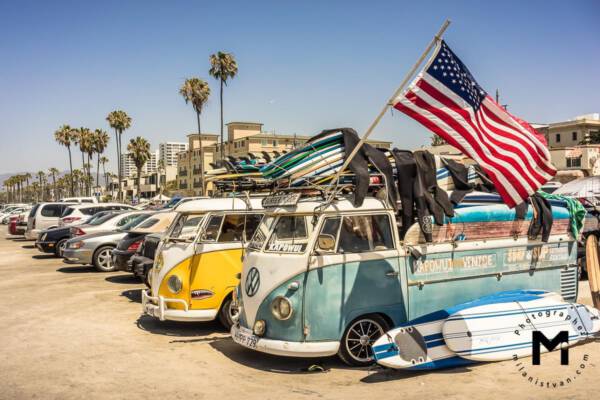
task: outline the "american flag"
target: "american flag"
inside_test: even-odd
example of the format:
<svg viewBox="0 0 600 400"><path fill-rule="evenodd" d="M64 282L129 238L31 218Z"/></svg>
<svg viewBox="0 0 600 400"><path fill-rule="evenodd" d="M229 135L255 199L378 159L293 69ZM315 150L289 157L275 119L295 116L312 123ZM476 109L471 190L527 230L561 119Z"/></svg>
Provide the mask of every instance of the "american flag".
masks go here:
<svg viewBox="0 0 600 400"><path fill-rule="evenodd" d="M556 174L556 170L552 164L544 137L526 122L510 114L490 97L476 81L468 69L454 53L444 41L440 40L431 59L407 89L393 101L393 107L408 115L476 161L491 178L504 201L511 207L522 202Z"/></svg>

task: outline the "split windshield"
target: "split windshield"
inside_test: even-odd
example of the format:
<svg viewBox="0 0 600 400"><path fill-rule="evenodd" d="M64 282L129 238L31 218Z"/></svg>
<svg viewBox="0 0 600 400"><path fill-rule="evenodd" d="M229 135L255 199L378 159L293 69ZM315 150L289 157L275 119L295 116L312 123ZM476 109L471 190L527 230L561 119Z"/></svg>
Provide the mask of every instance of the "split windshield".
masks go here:
<svg viewBox="0 0 600 400"><path fill-rule="evenodd" d="M270 229L266 232L271 232L264 251L271 252L294 253L302 253L306 250L310 233L312 232L312 225L308 216L300 215L285 215L277 217L276 221L264 226L265 229L259 229L252 241L251 245L256 246L261 242L264 243L264 239L261 240L263 232L266 231L267 225Z"/></svg>
<svg viewBox="0 0 600 400"><path fill-rule="evenodd" d="M176 239L184 241L192 241L196 236L200 225L204 217L204 214L181 214L177 219L173 225L173 228L168 236L168 239Z"/></svg>

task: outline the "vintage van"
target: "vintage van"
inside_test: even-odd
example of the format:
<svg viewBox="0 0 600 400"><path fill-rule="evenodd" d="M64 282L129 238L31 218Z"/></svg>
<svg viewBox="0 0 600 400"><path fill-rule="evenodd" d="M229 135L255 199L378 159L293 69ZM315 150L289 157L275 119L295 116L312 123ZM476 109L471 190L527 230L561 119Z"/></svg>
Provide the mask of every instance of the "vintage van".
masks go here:
<svg viewBox="0 0 600 400"><path fill-rule="evenodd" d="M558 292L567 300L575 300L577 293L576 243L569 231L569 213L565 207L553 207L554 222L548 242L528 239L527 232L532 213L531 206L525 221L515 221L515 212L503 204L465 204L442 226L431 226L433 242L427 244L418 224L411 226L402 243L399 239L399 222L393 209L384 201L367 197L361 207L354 207L350 197L340 197L326 206L322 199L286 194L265 203L265 217L250 242L243 266L241 281L234 297L240 314L231 331L234 341L248 348L275 355L309 357L338 355L349 365L366 365L373 361L370 345L382 334L392 327L437 310L504 290L535 288Z"/></svg>
<svg viewBox="0 0 600 400"><path fill-rule="evenodd" d="M175 210L178 214L158 247L150 279L151 289L142 292L142 302L143 312L160 320L191 321L209 321L217 319L229 329L238 310L232 306L232 291L238 285L244 247L263 217L263 211L260 198L206 198L186 202L178 206Z"/></svg>

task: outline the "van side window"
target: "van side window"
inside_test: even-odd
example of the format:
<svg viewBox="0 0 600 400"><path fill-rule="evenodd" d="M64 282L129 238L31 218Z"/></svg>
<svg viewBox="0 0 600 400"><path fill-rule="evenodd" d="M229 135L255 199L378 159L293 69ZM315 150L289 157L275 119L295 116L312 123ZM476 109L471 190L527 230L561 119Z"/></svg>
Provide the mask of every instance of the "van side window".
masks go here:
<svg viewBox="0 0 600 400"><path fill-rule="evenodd" d="M236 215L227 215L224 220L218 240L218 242L235 242L240 241L243 239L247 240L251 238L263 215L255 214L246 215L240 214ZM244 239L244 229L246 229L246 235Z"/></svg>
<svg viewBox="0 0 600 400"><path fill-rule="evenodd" d="M223 217L221 214L216 216L212 216L208 222L202 236L202 240L211 241L216 241L219 235L220 230Z"/></svg>
<svg viewBox="0 0 600 400"><path fill-rule="evenodd" d="M173 238L191 240L195 238L197 230L205 215L181 215L176 221L173 229L169 236Z"/></svg>
<svg viewBox="0 0 600 400"><path fill-rule="evenodd" d="M45 217L60 217L61 215L61 206L57 204L48 204L44 206L43 206L41 210L41 215Z"/></svg>
<svg viewBox="0 0 600 400"><path fill-rule="evenodd" d="M394 245L391 232L389 219L387 215L371 215L367 216L347 216L343 217L339 236L338 253L355 253L393 249Z"/></svg>

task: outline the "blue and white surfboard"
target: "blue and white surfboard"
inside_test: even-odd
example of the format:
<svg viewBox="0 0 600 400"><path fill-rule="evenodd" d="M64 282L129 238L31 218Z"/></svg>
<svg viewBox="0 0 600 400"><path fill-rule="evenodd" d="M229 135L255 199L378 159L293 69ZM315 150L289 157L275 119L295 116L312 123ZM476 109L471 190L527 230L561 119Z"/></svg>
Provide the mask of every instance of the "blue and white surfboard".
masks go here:
<svg viewBox="0 0 600 400"><path fill-rule="evenodd" d="M459 355L447 346L443 333L443 327L447 319L461 310L491 304L502 304L517 301L525 302L534 300L549 299L556 301L562 301L561 295L541 290L511 290L482 297L474 301L458 305L431 313L410 321L387 332L374 343L372 349L377 363L388 368L415 370L423 370L455 367L469 364L476 361Z"/></svg>

